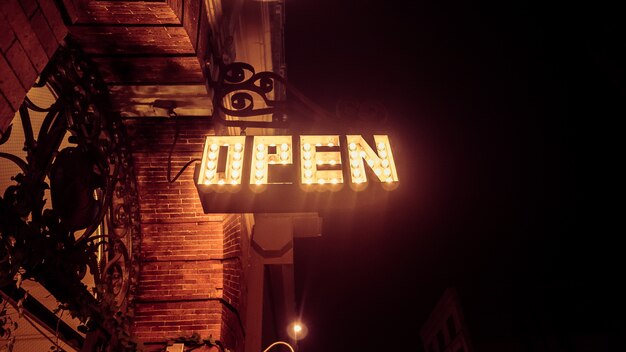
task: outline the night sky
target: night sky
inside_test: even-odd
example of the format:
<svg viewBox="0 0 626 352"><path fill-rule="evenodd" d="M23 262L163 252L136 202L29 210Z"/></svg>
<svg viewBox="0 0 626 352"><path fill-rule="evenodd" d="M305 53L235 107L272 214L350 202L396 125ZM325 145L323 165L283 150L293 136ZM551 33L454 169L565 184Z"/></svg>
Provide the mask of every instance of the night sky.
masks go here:
<svg viewBox="0 0 626 352"><path fill-rule="evenodd" d="M286 0L286 57L289 81L315 102L332 112L342 101L383 104L389 116L385 126L398 150L397 163L401 184L391 203L342 214L324 214L323 237L295 240L296 302L310 333L299 345L302 352L417 350L419 329L446 286L456 286L466 298L465 314L471 316L470 337L495 339L539 332L566 336L592 334L608 337L624 334L624 252L618 245L623 234L618 204L616 168L624 159L616 155L620 139L616 125L624 115L624 43L615 9L548 5L522 2L412 2L412 9L391 1Z"/></svg>

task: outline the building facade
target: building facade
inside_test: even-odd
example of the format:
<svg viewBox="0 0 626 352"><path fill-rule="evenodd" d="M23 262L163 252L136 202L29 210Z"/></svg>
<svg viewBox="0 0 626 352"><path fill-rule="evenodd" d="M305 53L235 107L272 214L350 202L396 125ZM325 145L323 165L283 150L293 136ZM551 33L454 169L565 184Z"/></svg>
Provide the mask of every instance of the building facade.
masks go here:
<svg viewBox="0 0 626 352"><path fill-rule="evenodd" d="M470 337L462 308L458 294L456 290L452 288L447 288L438 301L420 331L420 336L424 346L424 350L430 352L470 352L474 351L471 344Z"/></svg>
<svg viewBox="0 0 626 352"><path fill-rule="evenodd" d="M205 135L275 134L281 130L266 128L262 122L272 122L271 114L256 116L254 127L222 121L238 121L238 117L224 115L216 106L215 91L228 63L245 62L257 70L285 75L283 40L284 3L280 1L169 0L165 1L10 0L0 2L0 149L2 213L0 235L7 249L3 253L2 297L12 319L3 324L19 322L17 329L3 330L6 344L18 351L49 349L51 345L67 351L89 351L112 345L156 351L177 350L190 346L237 351L259 351L273 341L290 339L283 327L296 318L293 285L293 237L320 235L320 218L315 214L232 214L206 213L201 206L193 178L193 163L201 157ZM278 99L285 93L278 90L271 97ZM232 108L233 100L225 99L224 106Z"/></svg>

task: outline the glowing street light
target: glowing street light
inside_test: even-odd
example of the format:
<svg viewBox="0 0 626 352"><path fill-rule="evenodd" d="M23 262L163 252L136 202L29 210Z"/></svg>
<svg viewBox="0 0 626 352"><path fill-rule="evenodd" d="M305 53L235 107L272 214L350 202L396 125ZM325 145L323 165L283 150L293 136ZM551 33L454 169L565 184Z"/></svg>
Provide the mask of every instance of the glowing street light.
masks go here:
<svg viewBox="0 0 626 352"><path fill-rule="evenodd" d="M297 341L304 338L308 333L308 329L305 324L300 321L296 321L288 325L287 329L287 333L297 344Z"/></svg>
<svg viewBox="0 0 626 352"><path fill-rule="evenodd" d="M300 321L295 321L288 325L286 330L287 334L293 341L295 347L297 350L298 345L298 341L304 338L308 335L308 329L306 325Z"/></svg>

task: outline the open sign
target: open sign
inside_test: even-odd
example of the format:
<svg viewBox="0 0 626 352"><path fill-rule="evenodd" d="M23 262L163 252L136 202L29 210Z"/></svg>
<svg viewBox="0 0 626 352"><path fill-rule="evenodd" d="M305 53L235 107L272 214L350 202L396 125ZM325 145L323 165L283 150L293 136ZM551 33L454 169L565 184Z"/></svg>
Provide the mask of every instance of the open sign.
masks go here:
<svg viewBox="0 0 626 352"><path fill-rule="evenodd" d="M195 180L205 212L242 211L292 211L314 210L320 202L332 205L341 205L344 200L377 197L371 195L395 189L399 182L391 144L388 135L374 135L370 144L360 135L316 135L284 136L207 136L201 163L196 166Z"/></svg>

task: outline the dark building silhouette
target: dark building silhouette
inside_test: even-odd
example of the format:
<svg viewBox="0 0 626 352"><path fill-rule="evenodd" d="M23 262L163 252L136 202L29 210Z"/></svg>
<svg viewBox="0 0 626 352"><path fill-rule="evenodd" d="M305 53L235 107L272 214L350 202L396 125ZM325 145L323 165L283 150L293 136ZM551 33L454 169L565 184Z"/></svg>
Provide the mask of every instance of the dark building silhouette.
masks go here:
<svg viewBox="0 0 626 352"><path fill-rule="evenodd" d="M555 286L550 288L538 287L513 290L511 285L493 285L470 287L446 288L422 326L420 333L425 352L460 352L465 351L488 352L504 351L569 352L614 351L620 350L620 341L625 334L623 319L616 314L619 310L619 303L608 304L616 310L611 311L594 293L579 289L583 292L567 291Z"/></svg>
<svg viewBox="0 0 626 352"><path fill-rule="evenodd" d="M420 336L423 342L425 351L430 352L472 352L471 342L464 315L457 291L452 288L447 288L433 309L427 320L422 327L420 331Z"/></svg>

